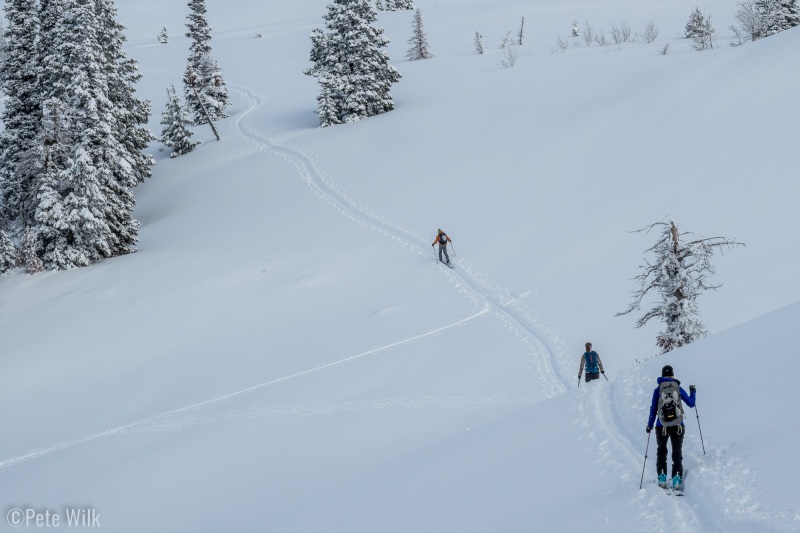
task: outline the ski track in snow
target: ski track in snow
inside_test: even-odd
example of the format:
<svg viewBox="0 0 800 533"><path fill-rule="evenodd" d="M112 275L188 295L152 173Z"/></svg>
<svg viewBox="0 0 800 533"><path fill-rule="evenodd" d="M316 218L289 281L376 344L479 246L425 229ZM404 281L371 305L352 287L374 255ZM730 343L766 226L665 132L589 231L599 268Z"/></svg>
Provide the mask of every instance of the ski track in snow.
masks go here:
<svg viewBox="0 0 800 533"><path fill-rule="evenodd" d="M617 490L620 486L629 487L632 494L629 505L638 507L637 531L659 532L736 531L797 531L796 519L793 510L764 510L757 500L755 473L741 458L711 442L706 442L706 456L700 451L699 436L690 426L689 415L686 420L687 432L683 448L684 468L691 472L687 479L686 495L682 497L664 494L655 482L656 440L652 431L648 445L647 434L642 430L641 434L624 430L632 425L624 421L620 407L641 401L642 394L629 375L623 375L615 382L597 381L581 385L575 406L578 412L577 421L585 431L590 444L586 450L593 454L603 477L610 480L610 490ZM668 469L672 459L668 454Z"/></svg>
<svg viewBox="0 0 800 533"><path fill-rule="evenodd" d="M388 220L359 203L343 190L329 177L316 157L295 146L287 146L264 135L250 126L246 120L262 103L261 97L248 88L229 86L247 101L247 108L236 116L231 124L232 131L246 142L253 143L262 150L282 158L292 165L312 192L354 222L378 232L411 249L421 256L428 257L430 244L426 238ZM567 389L564 367L564 361L558 361L558 352L548 334L523 312L517 304L518 300L510 297L506 291L492 286L486 281L465 261L459 259L459 268L448 269L435 263L456 287L478 306L489 309L493 315L501 320L525 345L530 355L530 362L538 371L534 373L538 388L548 398L563 394Z"/></svg>
<svg viewBox="0 0 800 533"><path fill-rule="evenodd" d="M301 378L378 354L402 345L411 344L427 337L434 336L478 318L485 316L490 312L485 306L472 315L426 332L397 341L309 369L277 378L243 389L207 400L165 412L134 422L82 437L78 439L55 444L0 461L0 469L34 459L69 448L105 438L138 431L165 429L176 429L194 424L198 417L191 418L182 423L176 423L175 419L206 407L220 403L274 385ZM458 400L452 398L448 400L436 400L441 405L467 407L474 404L475 400L466 400L458 406ZM487 398L481 405L505 405L525 401L519 399L498 401ZM269 411L261 416L275 416L274 412L279 412L285 415L293 412L291 408L283 407L275 411ZM410 407L421 400L404 399L403 404ZM307 407L305 411L319 411L319 407ZM296 407L296 412L303 412L304 408ZM342 406L333 410L343 410ZM251 417L255 411L250 410ZM244 418L246 415L235 415Z"/></svg>
<svg viewBox="0 0 800 533"><path fill-rule="evenodd" d="M646 435L638 438L623 430L628 426L621 417L618 403L639 401L632 391L623 398L615 398L615 383L601 381L583 385L576 396L577 423L585 430L589 451L596 455L596 462L612 491L628 485L633 494L628 504L638 508L637 531L675 532L742 530L756 521L759 530L795 530L792 511L761 510L753 488L755 475L741 459L718 447L704 457L684 445L684 462L692 472L685 497L668 496L654 484L655 438L647 445ZM314 416L371 409L408 408L476 408L533 404L541 398L498 397L488 398L452 397L393 398L362 402L261 406L242 411L237 409L211 417L198 414L199 410L278 384L301 378L421 340L487 315L500 319L525 345L536 373L537 386L548 397L558 396L573 386L572 361L567 361L564 351L556 348L552 335L518 305L519 299L490 284L467 262L460 258L457 270L446 269L433 262L460 292L476 304L476 311L465 318L419 334L309 369L284 376L226 394L73 440L55 444L0 461L0 469L102 439L138 432L179 430L193 425L263 417ZM230 121L232 133L263 151L282 158L293 166L302 180L314 194L354 222L376 231L427 258L429 244L426 238L384 218L356 201L332 181L316 157L295 146L287 146L262 134L248 125L246 118L262 104L262 98L247 88L228 86L245 98L247 108ZM647 453L642 490L637 488L644 458L642 450L646 445ZM154 69L143 69L162 76L172 74Z"/></svg>
<svg viewBox="0 0 800 533"><path fill-rule="evenodd" d="M603 477L610 480L610 487L617 491L620 486L629 487L634 494L628 505L637 506L639 517L637 531L664 532L683 531L687 532L708 531L697 514L697 510L686 503L691 499L664 494L662 489L653 484L653 475L655 456L655 438L651 436L642 490L637 490L643 463L647 437L641 439L642 451L637 451L621 429L625 427L617 417L613 396L613 383L603 381L583 384L576 403L579 414L578 419L591 442L590 450L594 454ZM691 490L687 484L687 492ZM638 463L638 468L633 466Z"/></svg>
<svg viewBox="0 0 800 533"><path fill-rule="evenodd" d="M378 347L329 363L262 383L214 398L158 414L151 417L72 440L37 449L17 456L0 460L0 469L101 439L138 431L179 428L207 418L193 417L178 423L176 417L270 386L326 370L437 334L489 314L501 320L520 340L527 348L536 381L535 388L549 398L564 393L567 389L564 373L565 362L557 359L557 351L547 332L517 306L519 302L505 291L492 287L464 261L459 261L459 270L451 270L432 262L467 297L475 303L476 309L472 314L462 319L424 333ZM248 126L246 118L262 104L262 98L247 88L228 86L243 97L247 103L246 109L232 118L230 125L234 134L263 151L279 157L293 165L301 179L313 193L354 222L374 230L415 251L418 255L427 256L429 244L425 238L387 220L357 202L333 183L316 158L297 147L286 147ZM436 399L433 404L453 407L474 405L475 399L450 399ZM483 406L504 405L511 403L532 403L531 398L511 400L482 399L477 401ZM262 411L259 416L273 416L275 412L292 413L309 412L299 408L285 408ZM406 399L401 402L405 406L432 405L431 400ZM172 75L167 72L154 69L142 69L158 75ZM252 411L239 415L229 415L225 418L255 416ZM319 412L320 408L312 406L311 411ZM351 405L333 410L351 409Z"/></svg>

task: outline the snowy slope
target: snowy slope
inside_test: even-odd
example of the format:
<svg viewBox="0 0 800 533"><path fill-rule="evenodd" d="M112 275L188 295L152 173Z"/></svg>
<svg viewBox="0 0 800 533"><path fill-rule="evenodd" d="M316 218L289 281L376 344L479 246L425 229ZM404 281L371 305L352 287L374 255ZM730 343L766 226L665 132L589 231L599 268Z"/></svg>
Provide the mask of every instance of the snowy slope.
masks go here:
<svg viewBox="0 0 800 533"><path fill-rule="evenodd" d="M0 445L0 501L7 513L16 508L63 513L66 507L95 508L106 531L577 531L800 531L800 492L792 481L798 465L791 377L798 342L800 231L793 220L797 195L795 122L799 112L798 29L739 48L727 47L734 3L708 2L720 35L719 49L696 54L680 36L693 2L495 2L420 1L435 58L414 64L403 60L411 27L411 12L381 14L394 63L404 77L393 89L397 110L353 125L316 129L314 80L304 75L311 29L320 25L326 1L208 3L214 48L234 100L230 118L220 123L222 142L196 128L201 148L173 161L153 146L158 162L153 179L137 188L140 252L77 271L0 279L0 401L6 437ZM627 306L637 268L652 237L628 232L672 216L684 231L735 238L748 246L717 258L719 289L698 302L711 336L679 351L638 364L655 353L656 326L633 330L634 317L613 317ZM668 500L652 483L656 444L651 441L642 490L638 490L646 442L647 405L661 367L669 362L685 385L696 384L706 452L704 456L694 412L687 421L685 459L692 476L686 498ZM118 0L121 21L129 27L129 51L145 74L138 89L155 102L151 128L156 133L168 83L179 84L187 50L182 3ZM639 31L652 18L661 30L657 42L551 51L557 35L567 37L573 18L602 29L623 20ZM610 379L576 387L578 359L586 339L601 353ZM497 45L525 14L527 35L516 67L504 70ZM429 246L438 226L454 237L455 271L436 265ZM488 54L476 56L471 40L476 30L486 35ZM173 42L159 46L155 35L166 24Z"/></svg>

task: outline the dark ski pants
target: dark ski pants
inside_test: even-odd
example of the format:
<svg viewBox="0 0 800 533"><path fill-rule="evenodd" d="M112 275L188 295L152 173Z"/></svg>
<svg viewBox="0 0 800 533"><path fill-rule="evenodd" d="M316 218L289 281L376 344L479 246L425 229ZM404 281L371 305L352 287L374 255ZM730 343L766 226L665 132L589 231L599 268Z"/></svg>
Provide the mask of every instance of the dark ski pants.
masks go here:
<svg viewBox="0 0 800 533"><path fill-rule="evenodd" d="M585 373L585 382L589 382L598 379L600 375L598 371L594 373Z"/></svg>
<svg viewBox="0 0 800 533"><path fill-rule="evenodd" d="M653 430L656 434L657 448L657 454L656 465L658 474L667 472L667 446L668 440L671 444L672 452L672 478L678 473L683 479L682 454L682 446L685 427L682 424L665 428L657 425ZM663 433L666 428L666 434Z"/></svg>
<svg viewBox="0 0 800 533"><path fill-rule="evenodd" d="M440 244L439 247L439 261L442 262L442 254L443 252L446 258L446 263L449 263L449 256L447 252L447 248L446 244L444 245Z"/></svg>

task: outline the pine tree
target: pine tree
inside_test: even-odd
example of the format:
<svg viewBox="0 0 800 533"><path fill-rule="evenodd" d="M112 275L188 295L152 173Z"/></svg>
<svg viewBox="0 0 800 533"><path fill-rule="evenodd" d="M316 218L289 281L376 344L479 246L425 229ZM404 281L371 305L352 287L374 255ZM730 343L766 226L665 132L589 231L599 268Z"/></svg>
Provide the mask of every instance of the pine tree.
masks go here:
<svg viewBox="0 0 800 533"><path fill-rule="evenodd" d="M17 252L13 243L5 231L0 230L0 276L5 275L16 266L16 258Z"/></svg>
<svg viewBox="0 0 800 533"><path fill-rule="evenodd" d="M31 233L30 228L26 228L24 232L17 251L17 265L25 268L28 274L35 274L43 271L45 268L41 260L37 254L37 246L34 238Z"/></svg>
<svg viewBox="0 0 800 533"><path fill-rule="evenodd" d="M476 51L479 55L483 55L485 52L485 46L483 42L484 36L477 31L476 30L474 38L474 43Z"/></svg>
<svg viewBox="0 0 800 533"><path fill-rule="evenodd" d="M169 42L169 34L168 30L166 26L163 26L161 31L158 36L158 42L162 44L168 44Z"/></svg>
<svg viewBox="0 0 800 533"><path fill-rule="evenodd" d="M790 28L800 25L800 13L797 0L756 0L755 3L761 25L761 32L763 37L770 36Z"/></svg>
<svg viewBox="0 0 800 533"><path fill-rule="evenodd" d="M702 29L705 22L705 16L700 8L696 7L692 12L688 21L685 27L685 37L689 39L693 39L702 32Z"/></svg>
<svg viewBox="0 0 800 533"><path fill-rule="evenodd" d="M37 197L35 236L46 267L61 270L84 266L103 258L135 251L139 224L132 216L136 201L131 188L137 182L135 169L131 168L130 152L123 143L125 113L117 95L110 95L111 88L121 83L111 72L116 68L110 58L117 57L109 40L111 28L100 23L108 21L109 12L95 0L48 0L46 17L51 29L41 39L48 46L42 49L42 79L46 81L46 118L43 122L44 137L41 150L41 173Z"/></svg>
<svg viewBox="0 0 800 533"><path fill-rule="evenodd" d="M376 5L377 9L386 11L409 10L414 10L413 0L383 0L383 2L378 0Z"/></svg>
<svg viewBox="0 0 800 533"><path fill-rule="evenodd" d="M343 94L344 90L340 84L341 79L336 77L330 76L325 72L318 77L318 82L320 86L320 93L317 98L318 104L318 113L321 127L326 127L343 123L340 117L340 100L339 95Z"/></svg>
<svg viewBox="0 0 800 533"><path fill-rule="evenodd" d="M413 21L412 36L408 42L411 46L407 53L406 57L412 61L433 58L424 28L424 24L421 12L418 8L415 12Z"/></svg>
<svg viewBox="0 0 800 533"><path fill-rule="evenodd" d="M665 327L657 336L656 344L665 353L694 341L707 334L699 316L696 301L699 295L709 289L717 289L719 285L708 285L708 278L716 272L710 260L716 249L744 245L724 237L702 238L687 242L683 239L689 233L679 234L675 221L654 223L639 231L648 232L655 228L661 228L661 234L656 244L646 251L655 255L655 261L651 262L646 259L635 279L639 282L639 289L634 292L634 302L624 311L616 314L623 315L639 309L644 298L648 293L657 292L660 300L636 322L636 327L642 327L652 319L659 319Z"/></svg>
<svg viewBox="0 0 800 533"><path fill-rule="evenodd" d="M711 16L705 17L698 7L692 14L686 28L686 36L693 41L692 48L698 51L713 49L715 40L715 30L711 22Z"/></svg>
<svg viewBox="0 0 800 533"><path fill-rule="evenodd" d="M4 127L0 133L0 228L23 227L31 222L33 214L35 176L28 163L38 131L41 114L41 98L37 74L37 49L36 44L39 22L35 0L6 0L5 9L8 26L5 31L6 50L0 86L6 97L1 118Z"/></svg>
<svg viewBox="0 0 800 533"><path fill-rule="evenodd" d="M187 127L188 122L185 110L175 90L174 86L169 86L167 90L168 99L166 107L162 115L161 123L164 127L162 131L161 142L167 147L172 149L170 157L174 158L191 152L201 142L191 140L192 133Z"/></svg>
<svg viewBox="0 0 800 533"><path fill-rule="evenodd" d="M192 40L190 47L190 53L183 79L185 100L188 108L194 118L193 125L199 125L214 122L227 117L225 109L231 105L227 89L218 63L214 60L210 43L211 37L211 29L206 19L206 9L205 0L190 0L188 4L190 8L187 25L188 31L186 35Z"/></svg>
<svg viewBox="0 0 800 533"><path fill-rule="evenodd" d="M5 31L1 20L0 23L0 83L2 80L2 78L5 71L5 66L4 66L6 54L6 46Z"/></svg>
<svg viewBox="0 0 800 533"><path fill-rule="evenodd" d="M761 25L761 33L762 37L767 37L782 31L782 8L780 0L756 0L756 7L759 14L759 18Z"/></svg>
<svg viewBox="0 0 800 533"><path fill-rule="evenodd" d="M784 29L787 29L800 26L800 5L797 0L782 0L783 12L785 22L784 23Z"/></svg>
<svg viewBox="0 0 800 533"><path fill-rule="evenodd" d="M117 180L126 187L133 187L152 176L152 167L155 163L153 157L144 152L155 138L147 128L151 111L151 101L137 98L135 94L135 85L142 77L138 70L137 62L128 57L123 48L126 39L124 35L124 26L117 22L117 10L113 0L95 0L97 8L97 18L99 27L98 36L100 47L104 54L102 59L103 71L107 80L109 100L114 109L116 131L114 135L124 151L119 160L125 162L113 169Z"/></svg>
<svg viewBox="0 0 800 533"><path fill-rule="evenodd" d="M383 35L383 30L372 26L378 15L369 0L335 0L328 7L328 12L324 17L328 34L318 29L311 32L312 48L310 56L313 66L305 70L305 74L317 77L321 88L318 111L320 118L320 125L324 127L343 122L352 122L392 110L394 105L389 88L401 78L400 73L389 64L389 57L382 49L388 45L388 41Z"/></svg>

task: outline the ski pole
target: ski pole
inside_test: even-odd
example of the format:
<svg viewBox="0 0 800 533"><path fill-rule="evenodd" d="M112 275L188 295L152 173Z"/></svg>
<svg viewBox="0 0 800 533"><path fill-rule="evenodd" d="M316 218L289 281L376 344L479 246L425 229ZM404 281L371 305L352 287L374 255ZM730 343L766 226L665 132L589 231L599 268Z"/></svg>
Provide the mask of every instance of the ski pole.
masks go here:
<svg viewBox="0 0 800 533"><path fill-rule="evenodd" d="M642 489L644 472L645 470L646 462L648 454L650 437L650 432L648 432L647 444L644 459L642 474L640 482L640 489Z"/></svg>
<svg viewBox="0 0 800 533"><path fill-rule="evenodd" d="M436 253L433 243L432 245L432 253L434 254L434 258L437 259L436 254Z"/></svg>
<svg viewBox="0 0 800 533"><path fill-rule="evenodd" d="M579 374L578 379L578 388L580 387L581 377Z"/></svg>
<svg viewBox="0 0 800 533"><path fill-rule="evenodd" d="M453 250L454 257L455 256L457 256L456 252L453 245L452 241L451 240L450 245Z"/></svg>
<svg viewBox="0 0 800 533"><path fill-rule="evenodd" d="M702 432L699 419L699 415L697 410L697 406L695 404L696 418L697 416L698 427L700 435L702 447L703 451L704 456L706 453L703 440Z"/></svg>
<svg viewBox="0 0 800 533"><path fill-rule="evenodd" d="M601 372L604 378L608 381L609 381L607 377L604 372Z"/></svg>

